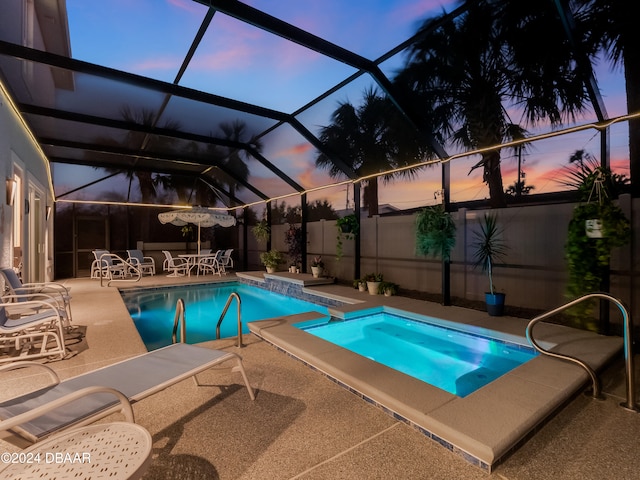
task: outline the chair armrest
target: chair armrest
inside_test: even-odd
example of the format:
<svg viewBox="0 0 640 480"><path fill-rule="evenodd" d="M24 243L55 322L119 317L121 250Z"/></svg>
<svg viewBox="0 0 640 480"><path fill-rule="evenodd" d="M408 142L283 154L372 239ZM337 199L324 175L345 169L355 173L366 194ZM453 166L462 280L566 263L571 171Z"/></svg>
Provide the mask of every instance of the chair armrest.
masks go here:
<svg viewBox="0 0 640 480"><path fill-rule="evenodd" d="M41 406L8 419L0 421L0 431L5 431L37 418L83 397L99 393L111 393L116 397L121 405L121 411L124 415L127 421L134 423L134 413L131 404L125 395L114 388L101 386L90 386L68 394Z"/></svg>
<svg viewBox="0 0 640 480"><path fill-rule="evenodd" d="M24 288L28 288L41 289L45 291L48 289L61 293L65 295L69 295L69 288L60 283L54 282L42 282L36 283L32 282L30 283L26 283L21 286Z"/></svg>
<svg viewBox="0 0 640 480"><path fill-rule="evenodd" d="M0 366L0 372L9 371L22 368L40 368L45 370L50 376L53 382L51 385L54 385L60 383L59 377L55 371L50 367L46 365L37 362L27 361L19 361Z"/></svg>

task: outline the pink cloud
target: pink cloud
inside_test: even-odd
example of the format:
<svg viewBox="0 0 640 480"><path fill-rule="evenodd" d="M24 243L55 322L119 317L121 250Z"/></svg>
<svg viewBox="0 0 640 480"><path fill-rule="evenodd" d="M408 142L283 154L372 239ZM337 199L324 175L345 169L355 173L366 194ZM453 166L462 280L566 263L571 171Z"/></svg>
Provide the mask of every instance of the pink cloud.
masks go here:
<svg viewBox="0 0 640 480"><path fill-rule="evenodd" d="M173 6L192 13L202 13L204 7L198 6L194 1L190 0L167 0L167 3Z"/></svg>

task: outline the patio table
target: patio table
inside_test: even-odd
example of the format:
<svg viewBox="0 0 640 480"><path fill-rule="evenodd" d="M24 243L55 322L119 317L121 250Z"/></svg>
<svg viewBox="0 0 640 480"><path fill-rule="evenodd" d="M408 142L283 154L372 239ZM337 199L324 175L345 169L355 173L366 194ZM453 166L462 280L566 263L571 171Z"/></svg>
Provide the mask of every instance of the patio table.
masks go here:
<svg viewBox="0 0 640 480"><path fill-rule="evenodd" d="M152 446L152 438L148 431L137 424L126 422L114 422L103 424L93 425L66 431L39 442L24 450L14 453L7 452L0 454L0 476L3 480L16 479L24 480L50 478L62 479L85 478L140 479L150 465Z"/></svg>

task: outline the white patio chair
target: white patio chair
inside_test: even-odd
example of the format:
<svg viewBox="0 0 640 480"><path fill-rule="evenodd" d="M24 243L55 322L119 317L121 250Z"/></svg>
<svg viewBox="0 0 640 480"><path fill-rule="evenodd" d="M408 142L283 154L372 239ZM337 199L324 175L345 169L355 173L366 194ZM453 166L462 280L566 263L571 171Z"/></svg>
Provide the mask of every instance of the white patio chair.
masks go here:
<svg viewBox="0 0 640 480"><path fill-rule="evenodd" d="M24 307L24 303L33 300L38 300L52 303L57 307L67 326L70 327L72 322L72 315L70 302L71 298L68 288L59 283L53 282L23 283L15 271L11 268L1 268L0 275L3 279L7 293L2 300L6 302L13 302L22 304L23 310L28 311L33 309Z"/></svg>
<svg viewBox="0 0 640 480"><path fill-rule="evenodd" d="M227 268L232 269L234 265L234 263L231 254L232 256L233 249L228 249L226 250L225 250L219 261L220 261L221 266L224 270L224 274L225 273Z"/></svg>
<svg viewBox="0 0 640 480"><path fill-rule="evenodd" d="M51 303L39 300L33 300L16 303L0 303L0 344L3 352L0 356L0 363L29 359L58 356L63 359L66 353L64 339L63 320L57 307Z"/></svg>
<svg viewBox="0 0 640 480"><path fill-rule="evenodd" d="M110 279L119 278L125 278L129 273L127 270L127 264L121 257L106 250L94 250L93 252L95 259L91 268L91 278L99 278L101 277Z"/></svg>
<svg viewBox="0 0 640 480"><path fill-rule="evenodd" d="M203 273L203 274L210 273L220 275L219 257L223 251L219 250L213 254L199 258L197 266L198 268L198 274Z"/></svg>
<svg viewBox="0 0 640 480"><path fill-rule="evenodd" d="M165 261L163 265L164 270L171 272L166 276L171 277L183 276L187 274L189 270L189 264L187 260L180 258L174 258L169 251L164 250L162 251L165 256Z"/></svg>
<svg viewBox="0 0 640 480"><path fill-rule="evenodd" d="M140 271L142 275L146 274L155 275L156 272L155 267L155 261L152 257L148 256L144 256L142 251L138 249L133 249L131 250L127 250L128 260L131 264L137 267Z"/></svg>

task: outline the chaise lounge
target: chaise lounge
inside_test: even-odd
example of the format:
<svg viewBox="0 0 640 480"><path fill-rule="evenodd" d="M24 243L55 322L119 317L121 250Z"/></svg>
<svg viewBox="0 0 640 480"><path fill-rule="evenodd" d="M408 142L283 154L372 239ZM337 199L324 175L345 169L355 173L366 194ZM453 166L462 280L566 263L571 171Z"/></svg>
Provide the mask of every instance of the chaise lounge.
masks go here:
<svg viewBox="0 0 640 480"><path fill-rule="evenodd" d="M25 367L41 368L49 372L52 382L38 390L0 403L0 431L10 431L34 443L50 435L73 426L82 426L96 421L113 413L122 412L128 420L133 421L132 404L192 376L198 385L196 374L230 360L236 362L231 371L240 372L251 399L256 399L244 370L241 357L234 353L181 343L176 343L60 382L56 372L45 365L32 362L20 362L0 367L0 372Z"/></svg>

